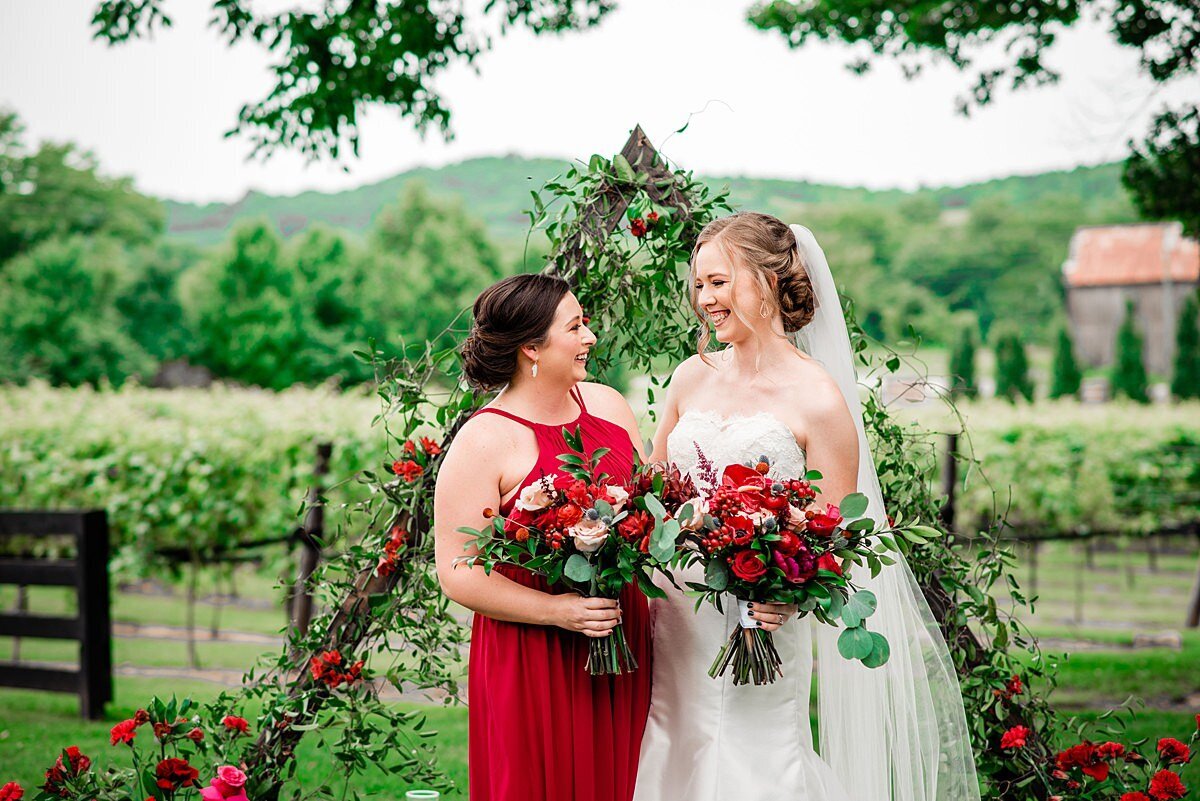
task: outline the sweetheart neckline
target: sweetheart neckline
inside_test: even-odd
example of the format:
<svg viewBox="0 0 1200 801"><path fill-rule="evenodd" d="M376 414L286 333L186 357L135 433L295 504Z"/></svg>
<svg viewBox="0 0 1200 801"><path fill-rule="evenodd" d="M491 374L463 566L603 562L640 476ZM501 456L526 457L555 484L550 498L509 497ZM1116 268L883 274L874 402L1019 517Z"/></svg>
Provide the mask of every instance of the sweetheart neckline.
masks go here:
<svg viewBox="0 0 1200 801"><path fill-rule="evenodd" d="M679 415L676 425L686 417L692 415L718 421L720 427L723 431L728 424L737 421L751 420L762 417L775 424L781 429L787 433L802 455L807 457L806 450L799 444L790 428L779 417L768 411L761 411L751 414L736 413L728 414L723 414L714 410L690 409Z"/></svg>

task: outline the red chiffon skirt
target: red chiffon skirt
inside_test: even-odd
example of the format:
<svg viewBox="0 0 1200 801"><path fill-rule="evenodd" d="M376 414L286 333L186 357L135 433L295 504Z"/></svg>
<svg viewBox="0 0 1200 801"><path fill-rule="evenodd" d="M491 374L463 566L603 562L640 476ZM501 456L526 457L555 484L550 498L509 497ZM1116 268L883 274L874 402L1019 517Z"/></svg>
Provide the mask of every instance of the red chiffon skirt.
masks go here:
<svg viewBox="0 0 1200 801"><path fill-rule="evenodd" d="M469 666L469 764L471 801L628 801L632 798L641 742L649 709L651 669L651 633L646 598L636 587L627 587L620 599L626 637L639 669L619 676L591 676L585 668L589 639L584 635L555 627L502 622L478 614L474 615ZM515 566L496 568L513 581L548 592L544 579Z"/></svg>

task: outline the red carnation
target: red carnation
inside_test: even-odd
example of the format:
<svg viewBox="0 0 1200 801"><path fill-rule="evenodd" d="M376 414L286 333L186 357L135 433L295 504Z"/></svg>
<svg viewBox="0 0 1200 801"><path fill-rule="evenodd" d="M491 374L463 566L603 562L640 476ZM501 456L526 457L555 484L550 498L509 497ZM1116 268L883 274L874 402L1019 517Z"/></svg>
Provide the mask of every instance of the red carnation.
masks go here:
<svg viewBox="0 0 1200 801"><path fill-rule="evenodd" d="M83 754L77 746L71 746L64 750L68 760L68 764L64 765L62 755L57 758L55 764L45 772L45 782L41 788L47 792L54 793L63 797L69 797L70 792L65 786L66 780L80 775L88 770L91 764L90 758Z"/></svg>
<svg viewBox="0 0 1200 801"><path fill-rule="evenodd" d="M135 713L133 719L136 725L140 727L142 725L150 721L150 717L148 713L145 709L138 709Z"/></svg>
<svg viewBox="0 0 1200 801"><path fill-rule="evenodd" d="M407 481L414 482L423 472L423 468L417 462L410 460L396 460L392 466L392 472Z"/></svg>
<svg viewBox="0 0 1200 801"><path fill-rule="evenodd" d="M834 531L843 520L839 508L829 503L825 512L808 512L807 530L818 536L831 536Z"/></svg>
<svg viewBox="0 0 1200 801"><path fill-rule="evenodd" d="M1120 796L1120 801L1151 801L1150 797L1141 792L1131 792L1129 793L1125 793Z"/></svg>
<svg viewBox="0 0 1200 801"><path fill-rule="evenodd" d="M1056 764L1059 769L1066 770L1072 767L1078 767L1086 775L1098 781L1103 781L1108 777L1109 765L1103 761L1096 746L1092 742L1085 741L1062 752L1057 755Z"/></svg>
<svg viewBox="0 0 1200 801"><path fill-rule="evenodd" d="M582 519L583 511L580 506L573 503L569 503L557 509L557 524L563 528L567 528L576 524Z"/></svg>
<svg viewBox="0 0 1200 801"><path fill-rule="evenodd" d="M617 524L618 533L623 538L631 542L637 541L649 534L654 525L654 519L648 512L635 510L631 512Z"/></svg>
<svg viewBox="0 0 1200 801"><path fill-rule="evenodd" d="M754 551L748 549L739 552L732 558L731 569L738 578L748 582L754 582L761 578L767 571L767 567L758 554Z"/></svg>
<svg viewBox="0 0 1200 801"><path fill-rule="evenodd" d="M174 792L184 787L191 787L199 777L198 771L194 768L183 758L172 757L163 760L156 766L156 783L159 788L168 792Z"/></svg>
<svg viewBox="0 0 1200 801"><path fill-rule="evenodd" d="M193 728L186 736L194 742L199 742L204 738L204 733L202 729L198 728Z"/></svg>
<svg viewBox="0 0 1200 801"><path fill-rule="evenodd" d="M1018 675L1013 675L1006 685L1006 693L1010 696L1023 694L1023 684L1021 679Z"/></svg>
<svg viewBox="0 0 1200 801"><path fill-rule="evenodd" d="M247 720L239 716L227 715L222 719L222 723L228 731L238 734L247 734L249 725Z"/></svg>
<svg viewBox="0 0 1200 801"><path fill-rule="evenodd" d="M646 216L646 221L648 225L652 227L658 222L659 218L659 214L655 211L649 211Z"/></svg>
<svg viewBox="0 0 1200 801"><path fill-rule="evenodd" d="M0 788L0 801L20 801L24 794L24 789L16 782L8 782Z"/></svg>
<svg viewBox="0 0 1200 801"><path fill-rule="evenodd" d="M428 455L433 456L439 455L442 451L441 446L435 441L426 437L421 437L420 440L422 447Z"/></svg>
<svg viewBox="0 0 1200 801"><path fill-rule="evenodd" d="M404 452L410 455L415 455L417 451L416 444L411 440L406 440L403 444L403 448Z"/></svg>
<svg viewBox="0 0 1200 801"><path fill-rule="evenodd" d="M1100 745L1097 750L1100 756L1104 759L1117 759L1125 756L1125 746L1119 743L1109 741Z"/></svg>
<svg viewBox="0 0 1200 801"><path fill-rule="evenodd" d="M1178 775L1169 770L1164 769L1157 772L1152 778L1149 789L1149 795L1157 801L1168 801L1186 796L1187 790Z"/></svg>
<svg viewBox="0 0 1200 801"><path fill-rule="evenodd" d="M161 740L165 740L172 732L173 727L172 724L165 722L157 722L153 724L153 730L155 737Z"/></svg>
<svg viewBox="0 0 1200 801"><path fill-rule="evenodd" d="M1173 764L1185 764L1191 760L1191 753L1189 747L1179 740L1172 738L1161 738L1157 744L1157 750L1160 757L1164 764L1168 765Z"/></svg>
<svg viewBox="0 0 1200 801"><path fill-rule="evenodd" d="M136 720L130 719L119 723L110 730L110 739L112 746L121 743L132 745L136 733L137 725Z"/></svg>
<svg viewBox="0 0 1200 801"><path fill-rule="evenodd" d="M639 238L643 237L645 235L647 228L645 220L639 217L637 217L630 221L630 232L634 237Z"/></svg>
<svg viewBox="0 0 1200 801"><path fill-rule="evenodd" d="M1030 733L1030 728L1018 725L1007 730L1002 736L1000 744L1001 749L1012 749L1021 748L1026 745L1026 739Z"/></svg>

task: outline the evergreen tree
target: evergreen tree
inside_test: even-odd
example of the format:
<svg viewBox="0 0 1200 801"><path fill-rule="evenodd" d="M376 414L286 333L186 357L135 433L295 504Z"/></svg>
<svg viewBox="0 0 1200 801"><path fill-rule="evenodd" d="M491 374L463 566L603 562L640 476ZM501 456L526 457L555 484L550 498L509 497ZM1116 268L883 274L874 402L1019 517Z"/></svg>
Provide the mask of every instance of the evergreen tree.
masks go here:
<svg viewBox="0 0 1200 801"><path fill-rule="evenodd" d="M1116 361L1113 369L1112 380L1114 396L1122 395L1141 403L1148 403L1148 380L1142 357L1142 339L1137 329L1133 302L1127 302L1126 315L1118 331L1116 343Z"/></svg>
<svg viewBox="0 0 1200 801"><path fill-rule="evenodd" d="M1176 334L1176 348L1171 386L1172 394L1178 399L1191 399L1200 398L1200 329L1198 329L1198 314L1200 310L1199 293L1193 293L1186 299L1179 318Z"/></svg>
<svg viewBox="0 0 1200 801"><path fill-rule="evenodd" d="M959 339L951 358L950 367L953 395L970 398L976 397L978 393L976 365L976 345L973 327L965 327L961 330Z"/></svg>
<svg viewBox="0 0 1200 801"><path fill-rule="evenodd" d="M1028 401L1033 401L1034 389L1033 384L1029 376L1029 366L1025 346L1018 332L1014 329L1007 329L998 335L995 349L996 361L996 393L998 397L1004 397L1015 403L1018 397L1023 397Z"/></svg>
<svg viewBox="0 0 1200 801"><path fill-rule="evenodd" d="M1054 359L1052 380L1049 394L1051 398L1072 397L1077 396L1081 385L1082 375L1075 358L1072 339L1064 326L1058 333Z"/></svg>

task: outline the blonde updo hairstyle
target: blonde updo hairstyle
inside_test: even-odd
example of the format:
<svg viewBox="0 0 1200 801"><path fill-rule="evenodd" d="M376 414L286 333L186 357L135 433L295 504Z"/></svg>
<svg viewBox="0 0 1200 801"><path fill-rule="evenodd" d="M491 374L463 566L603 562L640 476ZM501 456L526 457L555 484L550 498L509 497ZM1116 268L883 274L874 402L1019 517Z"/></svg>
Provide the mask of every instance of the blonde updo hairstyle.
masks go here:
<svg viewBox="0 0 1200 801"><path fill-rule="evenodd" d="M736 272L731 289L735 298L740 279L754 281L763 296L768 318L780 315L785 334L798 331L812 320L816 307L813 289L799 252L795 236L789 226L774 216L755 212L740 212L711 221L701 232L691 253L689 274L690 300L693 310L702 323L697 352L704 355L710 339L710 333L705 314L698 304L698 292L695 286L697 256L701 247L707 244L720 248ZM743 318L735 307L730 310L750 328L751 322Z"/></svg>

